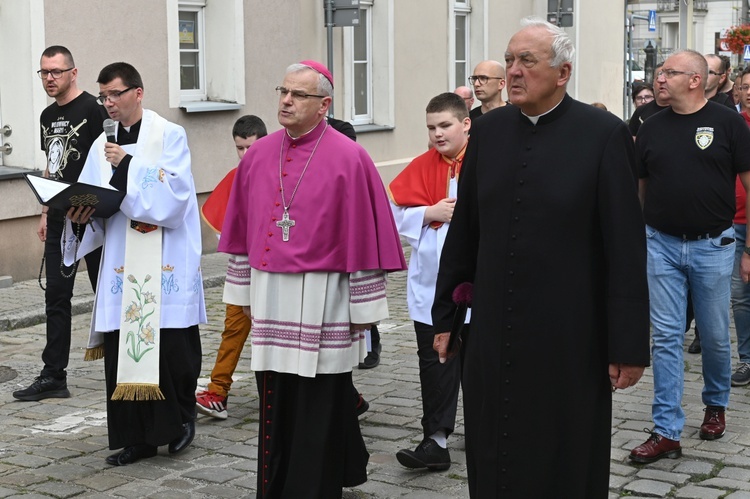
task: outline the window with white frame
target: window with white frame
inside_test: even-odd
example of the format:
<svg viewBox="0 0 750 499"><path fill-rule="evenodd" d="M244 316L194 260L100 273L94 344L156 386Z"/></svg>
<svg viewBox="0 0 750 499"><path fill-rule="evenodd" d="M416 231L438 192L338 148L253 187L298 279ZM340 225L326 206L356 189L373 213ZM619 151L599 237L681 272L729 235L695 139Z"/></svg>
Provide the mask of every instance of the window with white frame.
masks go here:
<svg viewBox="0 0 750 499"><path fill-rule="evenodd" d="M467 79L471 70L469 67L470 61L470 7L469 0L461 1L457 0L454 5L454 49L453 53L454 67L454 87L467 85Z"/></svg>
<svg viewBox="0 0 750 499"><path fill-rule="evenodd" d="M359 24L354 27L345 27L343 39L342 66L343 80L337 87L338 98L342 105L334 109L344 109L339 117L353 123L357 132L382 130L391 128L395 125L394 82L394 0L360 0L360 11Z"/></svg>
<svg viewBox="0 0 750 499"><path fill-rule="evenodd" d="M372 2L360 2L359 24L352 29L352 48L353 52L352 61L353 88L352 101L352 124L368 124L373 122L372 103L373 99L372 92Z"/></svg>
<svg viewBox="0 0 750 499"><path fill-rule="evenodd" d="M219 1L197 0L167 0L167 30L169 89L169 107L180 107L189 112L231 110L241 108L245 101L244 12L244 0L223 0Z"/></svg>
<svg viewBox="0 0 750 499"><path fill-rule="evenodd" d="M179 5L179 13L180 92L183 100L206 100L205 79L205 55L204 16L205 2L188 3Z"/></svg>

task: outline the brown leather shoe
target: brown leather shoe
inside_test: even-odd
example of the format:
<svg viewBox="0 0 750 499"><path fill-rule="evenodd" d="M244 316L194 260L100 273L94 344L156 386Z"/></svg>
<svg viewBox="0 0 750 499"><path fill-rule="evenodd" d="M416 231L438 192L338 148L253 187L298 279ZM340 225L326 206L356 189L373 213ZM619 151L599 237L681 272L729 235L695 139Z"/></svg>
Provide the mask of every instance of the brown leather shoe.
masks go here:
<svg viewBox="0 0 750 499"><path fill-rule="evenodd" d="M725 411L724 407L710 406L705 407L705 414L699 435L702 440L713 440L718 439L724 436L726 427L725 420Z"/></svg>
<svg viewBox="0 0 750 499"><path fill-rule="evenodd" d="M649 463L654 462L665 457L672 459L677 459L682 455L679 441L672 440L655 433L647 429L644 430L651 434L645 443L633 449L630 454L629 459L637 463Z"/></svg>

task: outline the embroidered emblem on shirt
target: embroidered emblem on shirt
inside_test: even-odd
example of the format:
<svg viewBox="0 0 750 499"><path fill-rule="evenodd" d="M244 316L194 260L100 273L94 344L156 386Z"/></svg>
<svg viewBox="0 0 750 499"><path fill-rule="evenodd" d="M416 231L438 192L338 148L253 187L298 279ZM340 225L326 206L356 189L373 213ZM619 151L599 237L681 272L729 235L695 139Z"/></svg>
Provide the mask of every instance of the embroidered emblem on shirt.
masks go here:
<svg viewBox="0 0 750 499"><path fill-rule="evenodd" d="M162 181L163 176L161 171L154 168L147 168L146 173L142 180L142 188L146 189L153 186L153 185L157 180Z"/></svg>
<svg viewBox="0 0 750 499"><path fill-rule="evenodd" d="M133 220L131 220L130 228L135 230L143 234L151 232L157 229L159 227L156 225L150 224Z"/></svg>
<svg viewBox="0 0 750 499"><path fill-rule="evenodd" d="M695 140L698 147L703 150L710 146L713 141L714 135L714 127L698 127L696 131Z"/></svg>
<svg viewBox="0 0 750 499"><path fill-rule="evenodd" d="M172 274L175 268L174 266L168 264L163 266L162 267L162 278L161 282L162 286L162 292L165 294L170 294L173 292L179 292L179 287L175 278L174 274ZM170 275L165 275L168 273Z"/></svg>

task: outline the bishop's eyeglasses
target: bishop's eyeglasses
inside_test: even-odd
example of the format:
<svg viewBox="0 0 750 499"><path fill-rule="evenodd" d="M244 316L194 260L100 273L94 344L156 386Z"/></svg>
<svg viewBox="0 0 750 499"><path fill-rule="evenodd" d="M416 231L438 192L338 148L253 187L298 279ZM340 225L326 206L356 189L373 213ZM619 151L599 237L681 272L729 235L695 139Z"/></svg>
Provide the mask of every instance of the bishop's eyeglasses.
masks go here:
<svg viewBox="0 0 750 499"><path fill-rule="evenodd" d="M329 97L324 95L310 94L304 92L299 90L290 90L285 87L281 86L277 86L275 89L278 95L283 98L290 94L293 100L305 100L310 97L322 98Z"/></svg>
<svg viewBox="0 0 750 499"><path fill-rule="evenodd" d="M51 75L54 79L58 79L62 77L63 73L64 73L72 70L76 68L73 67L65 69L43 70L38 70L37 72L38 76L42 79L47 79Z"/></svg>

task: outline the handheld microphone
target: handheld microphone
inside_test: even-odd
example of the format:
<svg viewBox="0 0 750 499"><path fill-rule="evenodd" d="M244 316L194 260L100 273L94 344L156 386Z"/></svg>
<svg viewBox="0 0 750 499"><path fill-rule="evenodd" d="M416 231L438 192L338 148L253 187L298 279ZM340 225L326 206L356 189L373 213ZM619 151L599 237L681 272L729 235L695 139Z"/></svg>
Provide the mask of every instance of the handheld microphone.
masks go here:
<svg viewBox="0 0 750 499"><path fill-rule="evenodd" d="M116 143L116 139L115 134L117 125L114 120L108 118L108 119L104 120L103 125L103 130L105 133L107 138L107 142Z"/></svg>

